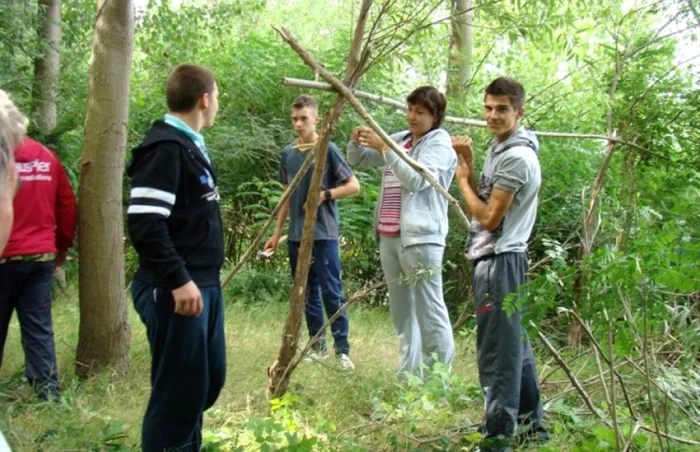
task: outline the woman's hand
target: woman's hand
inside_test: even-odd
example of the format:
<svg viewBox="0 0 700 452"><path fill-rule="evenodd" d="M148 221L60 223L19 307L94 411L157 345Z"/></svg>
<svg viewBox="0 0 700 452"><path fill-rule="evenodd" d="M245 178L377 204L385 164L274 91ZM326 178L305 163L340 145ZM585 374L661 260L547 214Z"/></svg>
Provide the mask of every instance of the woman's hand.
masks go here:
<svg viewBox="0 0 700 452"><path fill-rule="evenodd" d="M361 125L359 125L355 127L352 132L350 138L353 141L359 141L360 137L360 133L363 128L365 128L365 126Z"/></svg>
<svg viewBox="0 0 700 452"><path fill-rule="evenodd" d="M390 149L374 130L368 127L364 126L360 126L359 135L359 140L362 146L373 148L379 150L384 157Z"/></svg>

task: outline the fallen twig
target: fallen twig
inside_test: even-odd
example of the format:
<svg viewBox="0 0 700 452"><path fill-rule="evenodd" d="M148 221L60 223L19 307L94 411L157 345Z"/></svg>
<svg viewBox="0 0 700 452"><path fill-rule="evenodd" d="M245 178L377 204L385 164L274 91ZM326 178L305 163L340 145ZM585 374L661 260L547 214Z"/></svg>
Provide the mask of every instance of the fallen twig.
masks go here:
<svg viewBox="0 0 700 452"><path fill-rule="evenodd" d="M628 409L632 418L637 420L637 416L633 408L633 406L621 374L613 367L611 360L608 359L603 352L601 347L588 326L576 311L572 309L566 309L561 311L570 314L575 318L589 338L602 358L610 367L612 369L619 380Z"/></svg>
<svg viewBox="0 0 700 452"><path fill-rule="evenodd" d="M607 427L612 427L608 421L598 412L590 398L566 362L557 351L542 332L537 327L531 320L529 324L537 333L538 337L545 346L550 352L570 379L574 387L579 393L584 402L591 412L603 422Z"/></svg>

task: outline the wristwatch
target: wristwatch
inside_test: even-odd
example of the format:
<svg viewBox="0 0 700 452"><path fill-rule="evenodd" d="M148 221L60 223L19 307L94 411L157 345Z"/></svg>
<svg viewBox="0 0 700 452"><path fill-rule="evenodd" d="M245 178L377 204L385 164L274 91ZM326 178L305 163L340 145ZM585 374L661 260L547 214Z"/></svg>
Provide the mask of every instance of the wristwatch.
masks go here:
<svg viewBox="0 0 700 452"><path fill-rule="evenodd" d="M324 201L327 201L332 200L332 194L330 189L326 189L328 190L324 190Z"/></svg>

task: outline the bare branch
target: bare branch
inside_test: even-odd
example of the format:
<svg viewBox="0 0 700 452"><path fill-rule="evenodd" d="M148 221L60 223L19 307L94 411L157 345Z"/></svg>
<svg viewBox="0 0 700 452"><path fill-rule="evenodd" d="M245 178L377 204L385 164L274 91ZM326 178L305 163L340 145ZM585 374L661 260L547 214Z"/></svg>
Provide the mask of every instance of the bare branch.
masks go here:
<svg viewBox="0 0 700 452"><path fill-rule="evenodd" d="M292 292L290 296L290 308L279 352L277 358L268 369L268 381L266 392L267 398L280 397L286 393L291 375L297 364L295 358L305 303L308 277L312 254L318 209L312 207L306 211L302 236ZM314 150L315 156L315 166L306 202L310 206L318 206L321 182L325 167L329 140L334 127L341 114L346 101L344 96L339 95L331 108L325 115L322 128ZM353 39L345 81L350 87L354 86L363 70L361 66L363 59L353 59L353 55L360 55L359 51L368 15L364 13L358 19L355 36L361 38ZM299 46L292 34L281 27L275 29L286 43L294 48ZM373 0L363 0L362 10L366 13Z"/></svg>
<svg viewBox="0 0 700 452"><path fill-rule="evenodd" d="M298 172L284 191L277 205L271 213L268 219L261 229L256 237L250 245L248 249L241 257L235 267L231 270L222 283L222 288L226 287L237 273L250 258L255 255L254 252L258 247L266 233L277 218L277 215L301 181L314 161L314 151L308 153L308 155Z"/></svg>
<svg viewBox="0 0 700 452"><path fill-rule="evenodd" d="M540 136L558 138L586 139L601 140L612 142L622 145L631 147L650 154L662 159L667 159L666 157L639 145L614 137L608 137L604 135L554 132L536 131L532 131L535 135ZM349 90L355 97L390 106L406 111L406 103L391 98L370 93L358 90ZM286 85L330 92L335 92L336 90L332 84L305 80L287 77L284 77L282 82ZM486 122L483 120L446 116L444 121L449 123L480 127L487 127Z"/></svg>
<svg viewBox="0 0 700 452"><path fill-rule="evenodd" d="M700 25L700 13L699 13L697 8L693 1L694 0L687 0L688 5L690 10L695 17L698 22L698 25Z"/></svg>
<svg viewBox="0 0 700 452"><path fill-rule="evenodd" d="M563 311L572 315L582 327L588 336L598 353L614 373L617 377L620 383L631 417L636 420L637 416L634 410L623 379L621 374L614 368L612 359L608 359L603 351L601 346L586 323L577 312L571 309Z"/></svg>
<svg viewBox="0 0 700 452"><path fill-rule="evenodd" d="M590 411L604 423L607 427L612 427L609 422L605 419L595 407L591 399L566 362L557 351L542 332L537 327L532 321L529 321L530 327L537 331L538 337L545 346L550 352L554 358L567 375L569 378L572 384L577 391Z"/></svg>

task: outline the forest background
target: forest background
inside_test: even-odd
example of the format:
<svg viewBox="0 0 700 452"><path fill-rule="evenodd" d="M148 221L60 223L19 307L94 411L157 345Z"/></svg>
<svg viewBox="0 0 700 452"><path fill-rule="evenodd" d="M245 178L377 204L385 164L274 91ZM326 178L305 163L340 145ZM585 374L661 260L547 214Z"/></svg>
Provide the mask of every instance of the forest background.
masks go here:
<svg viewBox="0 0 700 452"><path fill-rule="evenodd" d="M700 300L698 177L700 173L698 4L696 0L626 1L490 0L418 1L394 0L372 5L370 18L381 19L371 66L356 88L401 101L417 85L432 84L447 92L449 116L482 119L483 88L496 76L509 75L521 81L528 92L524 125L534 130L614 137L636 146L598 139L541 137L543 180L537 221L530 243L531 281L519 302L527 307L527 320L538 357L552 442L540 450L693 450L700 445ZM363 191L340 203L342 264L346 295L362 294L350 309L357 374L343 376L331 366L300 366L286 395L269 403L264 397L265 367L273 361L286 315L291 284L285 250L270 260L252 259L226 287L230 377L222 399L206 417L205 437L207 450L457 450L474 444L483 401L475 368L473 301L470 292L471 266L462 255L468 231L453 215L444 264L445 293L460 351L452 373L437 367L432 382L396 382L392 369L396 359L385 289L375 288L383 279L372 229L372 210L378 196L380 171L356 169ZM219 176L228 270L243 256L279 200L283 188L276 180L280 151L293 137L289 116L290 101L303 92L318 96L323 113L337 95L284 86L282 78L319 79L271 27L283 24L330 73L343 73L361 5L359 1L220 0L177 2L126 2L134 14L125 149L135 148L152 121L165 113L165 80L175 65L193 61L213 69L221 92L216 126L203 132ZM138 447L139 425L148 392L148 351L142 326L130 305L124 312L131 326L119 341L118 364L86 372L78 364L85 349L89 305L100 307L100 295L87 300L82 291L94 273L117 270L127 285L138 259L127 238L123 243L124 265L103 267L81 240L66 266L66 285L58 285L53 317L65 396L58 405L39 402L24 387L18 324L13 323L0 376L1 430L16 450L127 450ZM30 135L57 151L82 202L91 187L81 185L89 103L113 83L105 79L89 87L98 2L77 0L5 0L0 6L0 85L31 118ZM383 128L389 132L405 129L405 117L398 108L365 101L364 105ZM479 167L492 138L484 128L448 124L449 133L472 135ZM347 106L331 139L344 148L351 130L363 120ZM128 303L121 291L98 286L109 303ZM50 38L50 23L59 24L60 40ZM99 241L100 228L92 229L90 242ZM121 199L128 200L128 181L124 180ZM122 171L112 171L113 179L122 182ZM129 152L115 155L123 166Z"/></svg>

